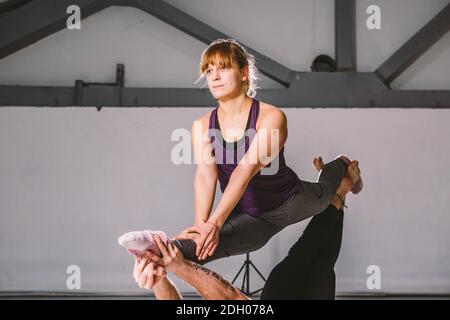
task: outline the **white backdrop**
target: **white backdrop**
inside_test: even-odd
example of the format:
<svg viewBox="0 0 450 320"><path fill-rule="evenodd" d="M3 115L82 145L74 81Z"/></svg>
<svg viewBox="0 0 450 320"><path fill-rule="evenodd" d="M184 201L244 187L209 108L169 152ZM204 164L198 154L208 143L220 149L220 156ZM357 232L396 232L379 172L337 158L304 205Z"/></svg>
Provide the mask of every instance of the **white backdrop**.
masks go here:
<svg viewBox="0 0 450 320"><path fill-rule="evenodd" d="M169 139L176 128L190 129L192 121L207 110L182 108L173 109L109 108L97 112L95 108L1 108L0 113L0 213L0 290L66 290L66 270L69 265L77 265L81 268L82 290L127 292L138 289L131 276L132 259L117 243L117 237L123 232L147 228L164 230L172 236L193 222L193 165L173 165L170 158L171 150L178 143ZM365 186L361 195L349 197L345 219L342 249L337 265L338 292L369 292L366 283L368 265L378 265L381 270L381 292L450 292L450 253L447 248L450 238L450 170L450 152L446 137L450 136L450 110L404 110L284 109L288 117L289 137L286 146L287 163L305 180L316 179L310 160L316 155L322 155L326 161L343 152L360 161ZM282 259L304 228L306 221L284 230L251 257L265 275ZM211 267L232 279L244 257L240 256L211 263ZM192 291L189 287L182 285L181 290Z"/></svg>
<svg viewBox="0 0 450 320"><path fill-rule="evenodd" d="M132 259L117 245L116 238L125 231L146 228L164 229L171 235L193 222L193 165L174 166L170 161L170 153L175 143L169 139L175 128L190 128L193 120L208 109L103 109L100 113L93 108L0 108L0 290L66 290L67 266L78 265L81 269L81 291L108 291L125 292L138 290L131 277ZM449 162L450 110L287 109L289 124L289 137L286 147L287 163L305 180L315 180L310 160L318 154L329 160L343 152L360 160L365 183L364 191L356 197L350 197L345 222L342 249L336 268L338 292L370 292L366 285L368 266L377 265L381 271L381 292L450 292L450 261ZM0 84L73 86L76 79L92 82L113 82L116 63L125 63L125 85L132 87L195 87L199 57L205 45L154 17L134 8L111 7L83 20L81 30L63 30L0 60ZM229 0L166 0L172 5L296 71L308 71L312 61L319 53L334 56L334 0L294 0ZM373 71L447 4L449 0L357 0L356 8L357 71ZM393 89L450 89L450 32L425 53L392 83ZM286 229L251 257L265 275L281 260L306 225L307 221ZM231 280L244 258L236 257L209 264ZM375 3L381 7L381 30L366 29L367 7ZM280 87L269 79L262 77L261 88ZM182 285L182 291L192 291L189 287ZM262 283L257 281L251 285L255 288Z"/></svg>

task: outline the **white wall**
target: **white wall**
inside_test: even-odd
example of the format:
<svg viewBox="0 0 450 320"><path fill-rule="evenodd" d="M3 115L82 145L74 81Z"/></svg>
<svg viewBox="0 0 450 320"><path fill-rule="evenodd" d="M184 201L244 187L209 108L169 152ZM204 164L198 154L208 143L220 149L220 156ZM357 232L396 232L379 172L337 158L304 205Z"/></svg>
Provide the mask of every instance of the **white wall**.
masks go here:
<svg viewBox="0 0 450 320"><path fill-rule="evenodd" d="M193 165L174 166L170 160L170 152L175 143L169 139L175 128L190 128L193 120L208 109L177 109L107 108L99 112L92 108L12 108L0 108L0 290L66 290L66 267L75 263L82 269L82 291L133 291L137 288L131 276L132 261L115 239L125 231L150 227L174 234L193 221ZM289 138L286 148L287 163L305 180L316 179L310 163L317 154L329 160L342 151L360 160L366 189L359 195L350 197L345 220L343 245L336 269L339 292L366 292L367 265L379 265L382 272L382 292L450 292L450 252L445 248L450 240L449 224L450 155L448 143L450 115L449 110L314 109L285 109L289 122ZM194 87L199 56L205 45L137 9L112 7L84 20L81 31L61 31L0 61L0 84L73 85L76 78L90 82L115 81L115 63L126 63L126 86L173 86ZM334 1L240 1L239 12L232 11L239 1L172 1L170 3L295 70L307 71L313 58L320 53L334 54ZM449 1L357 1L358 71L370 71L375 69L406 40L446 5ZM449 89L450 39L448 33L393 83L400 89ZM265 275L281 260L306 225L307 221L286 229L251 257ZM382 10L382 30L367 31L362 17L368 4L379 4ZM209 265L230 279L237 272L244 257L233 257ZM263 79L261 87L277 87L271 80ZM182 291L192 290L181 284Z"/></svg>

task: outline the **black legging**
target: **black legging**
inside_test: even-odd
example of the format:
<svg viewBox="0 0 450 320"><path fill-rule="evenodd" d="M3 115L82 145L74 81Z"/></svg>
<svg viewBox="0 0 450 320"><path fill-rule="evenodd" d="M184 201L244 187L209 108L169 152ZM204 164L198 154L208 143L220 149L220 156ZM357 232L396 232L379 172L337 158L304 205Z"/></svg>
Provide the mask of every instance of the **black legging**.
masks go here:
<svg viewBox="0 0 450 320"><path fill-rule="evenodd" d="M190 239L178 239L173 242L181 251L186 259L201 264L207 263L220 258L247 253L257 250L264 246L272 237L283 229L288 226L324 212L332 199L341 182L342 178L345 176L348 165L341 158L337 158L332 161L325 164L318 177L317 182L301 181L302 186L300 191L294 194L284 203L278 207L261 213L255 217L245 213L231 213L228 218L220 230L218 246L212 256L208 256L206 260L199 261L196 255L196 243Z"/></svg>
<svg viewBox="0 0 450 320"><path fill-rule="evenodd" d="M261 299L335 299L335 276L334 267L340 251L342 237L343 223L343 211L338 209L330 204L323 212L313 217L306 228L303 234L291 248L286 258L282 261L273 269L268 278L262 291Z"/></svg>

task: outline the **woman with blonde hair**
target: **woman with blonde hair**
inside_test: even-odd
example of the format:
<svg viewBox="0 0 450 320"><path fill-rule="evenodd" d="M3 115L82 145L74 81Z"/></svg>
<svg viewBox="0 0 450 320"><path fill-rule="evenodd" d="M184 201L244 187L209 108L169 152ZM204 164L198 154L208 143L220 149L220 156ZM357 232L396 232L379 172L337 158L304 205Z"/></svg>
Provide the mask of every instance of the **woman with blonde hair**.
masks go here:
<svg viewBox="0 0 450 320"><path fill-rule="evenodd" d="M275 234L290 225L321 213L328 207L332 199L340 196L335 193L343 177L350 177L354 185L351 192L358 193L362 188L358 161L350 161L346 156L340 156L324 165L321 158L315 158L312 164L321 169L316 183L300 180L296 173L287 166L284 155L284 146L288 136L287 119L283 111L277 107L255 99L257 78L254 58L237 41L220 39L210 44L203 52L200 64L201 77L206 79L210 92L218 102L218 106L195 121L192 127L192 139L196 169L194 181L195 212L194 224L172 240L186 259L199 263L205 263L219 258L246 253L259 249ZM154 238L155 232L150 230L125 233L118 242L137 256L149 249L158 253ZM216 208L212 211L217 181L223 194ZM158 231L162 240L169 240L165 233Z"/></svg>

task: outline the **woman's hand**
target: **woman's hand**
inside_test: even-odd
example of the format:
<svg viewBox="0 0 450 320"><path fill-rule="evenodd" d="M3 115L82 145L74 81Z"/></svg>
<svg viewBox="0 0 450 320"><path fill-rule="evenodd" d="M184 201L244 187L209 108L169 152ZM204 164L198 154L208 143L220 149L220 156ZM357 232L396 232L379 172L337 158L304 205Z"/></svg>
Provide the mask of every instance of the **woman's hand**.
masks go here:
<svg viewBox="0 0 450 320"><path fill-rule="evenodd" d="M151 289L162 279L166 277L166 272L164 268L160 266L157 266L154 262L149 260L145 255L142 259L135 257L135 261L133 273L133 277L138 284L140 288Z"/></svg>
<svg viewBox="0 0 450 320"><path fill-rule="evenodd" d="M198 227L194 225L183 230L180 234L175 237L175 239L189 239L194 240L197 244L197 240L201 239L200 238Z"/></svg>
<svg viewBox="0 0 450 320"><path fill-rule="evenodd" d="M219 241L219 230L218 226L211 222L207 221L202 224L196 227L197 232L200 234L200 238L196 242L197 245L196 254L199 260L205 260L209 256L213 255L218 245Z"/></svg>

